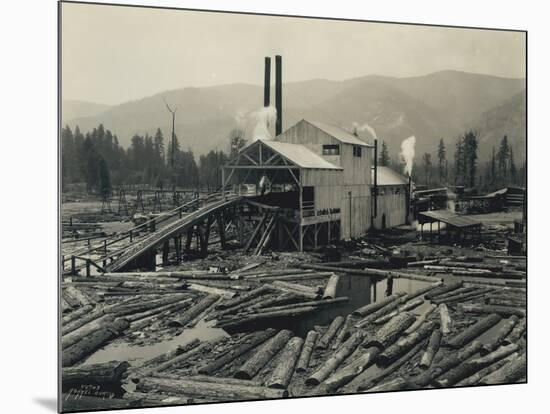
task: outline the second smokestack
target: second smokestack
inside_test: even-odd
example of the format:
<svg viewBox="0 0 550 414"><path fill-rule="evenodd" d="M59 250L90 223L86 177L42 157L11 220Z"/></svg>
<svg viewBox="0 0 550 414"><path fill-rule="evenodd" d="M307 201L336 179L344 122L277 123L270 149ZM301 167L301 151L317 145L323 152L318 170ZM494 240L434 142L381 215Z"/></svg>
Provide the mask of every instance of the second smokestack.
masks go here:
<svg viewBox="0 0 550 414"><path fill-rule="evenodd" d="M280 55L276 55L275 58L276 62L275 63L276 67L275 68L276 73L275 76L275 106L277 114L276 115L276 120L275 131L276 137L282 133L282 58Z"/></svg>
<svg viewBox="0 0 550 414"><path fill-rule="evenodd" d="M264 107L269 107L270 105L270 99L271 79L270 80L271 73L271 58L269 57L265 57L265 66L264 87Z"/></svg>

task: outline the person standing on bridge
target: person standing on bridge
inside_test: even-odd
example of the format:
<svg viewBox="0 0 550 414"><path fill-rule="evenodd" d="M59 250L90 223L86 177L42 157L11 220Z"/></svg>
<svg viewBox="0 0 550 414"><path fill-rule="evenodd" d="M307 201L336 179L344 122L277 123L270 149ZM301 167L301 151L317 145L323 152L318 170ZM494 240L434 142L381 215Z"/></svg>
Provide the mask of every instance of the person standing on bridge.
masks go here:
<svg viewBox="0 0 550 414"><path fill-rule="evenodd" d="M260 180L259 185L261 193L261 196L263 196L267 190L268 180L267 176L264 174L263 174Z"/></svg>

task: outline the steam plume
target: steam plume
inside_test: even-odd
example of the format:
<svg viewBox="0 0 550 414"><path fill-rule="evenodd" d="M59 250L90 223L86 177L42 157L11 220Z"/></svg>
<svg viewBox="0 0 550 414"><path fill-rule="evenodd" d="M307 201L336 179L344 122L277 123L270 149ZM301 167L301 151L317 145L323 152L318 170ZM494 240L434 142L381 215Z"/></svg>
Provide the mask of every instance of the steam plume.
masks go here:
<svg viewBox="0 0 550 414"><path fill-rule="evenodd" d="M401 151L400 155L403 159L405 163L404 173L409 176L413 175L412 174L412 170L415 153L415 147L416 139L414 135L404 140L401 144Z"/></svg>
<svg viewBox="0 0 550 414"><path fill-rule="evenodd" d="M355 129L359 132L361 132L368 131L371 136L375 139L377 139L377 135L375 131L371 126L366 123L364 123L361 125L356 122L353 122L353 125Z"/></svg>
<svg viewBox="0 0 550 414"><path fill-rule="evenodd" d="M255 122L255 127L254 127L252 140L253 142L259 139L269 140L273 138L269 130L269 125L274 125L276 118L276 109L272 106L268 107L264 107L252 113L252 117L254 118Z"/></svg>

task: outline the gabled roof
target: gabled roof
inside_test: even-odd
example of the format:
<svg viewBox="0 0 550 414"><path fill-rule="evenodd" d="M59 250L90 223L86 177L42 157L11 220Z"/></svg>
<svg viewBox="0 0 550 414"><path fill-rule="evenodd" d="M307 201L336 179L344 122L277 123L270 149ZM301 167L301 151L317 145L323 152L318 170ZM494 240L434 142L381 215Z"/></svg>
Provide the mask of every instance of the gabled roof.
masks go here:
<svg viewBox="0 0 550 414"><path fill-rule="evenodd" d="M386 166L378 166L377 181L377 185L381 186L390 185L408 185L408 179L403 175ZM371 174L372 182L374 182L374 168L371 168Z"/></svg>
<svg viewBox="0 0 550 414"><path fill-rule="evenodd" d="M313 126L323 131L334 138L344 143L363 146L368 147L373 147L373 146L365 142L356 136L342 128L337 126L323 123L316 121L304 120L303 121L308 123Z"/></svg>
<svg viewBox="0 0 550 414"><path fill-rule="evenodd" d="M301 168L308 169L320 169L343 170L343 168L336 166L302 145L269 140L257 140L259 141Z"/></svg>

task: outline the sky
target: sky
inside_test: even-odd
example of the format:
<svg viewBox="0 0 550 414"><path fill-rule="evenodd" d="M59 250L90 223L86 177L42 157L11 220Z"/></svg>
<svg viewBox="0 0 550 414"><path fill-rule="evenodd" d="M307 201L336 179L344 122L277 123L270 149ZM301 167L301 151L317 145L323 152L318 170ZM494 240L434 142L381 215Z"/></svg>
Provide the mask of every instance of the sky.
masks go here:
<svg viewBox="0 0 550 414"><path fill-rule="evenodd" d="M525 34L520 32L434 27L424 26L251 15L99 5L62 3L62 44L61 51L63 99L74 99L112 105L149 96L163 91L185 87L199 87L235 83L263 84L264 56L283 55L283 82L317 79L341 80L373 74L400 77L420 76L441 70L456 70L516 78L525 77Z"/></svg>

